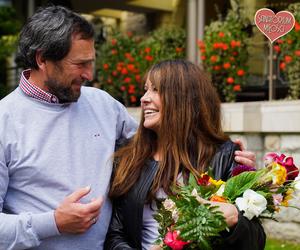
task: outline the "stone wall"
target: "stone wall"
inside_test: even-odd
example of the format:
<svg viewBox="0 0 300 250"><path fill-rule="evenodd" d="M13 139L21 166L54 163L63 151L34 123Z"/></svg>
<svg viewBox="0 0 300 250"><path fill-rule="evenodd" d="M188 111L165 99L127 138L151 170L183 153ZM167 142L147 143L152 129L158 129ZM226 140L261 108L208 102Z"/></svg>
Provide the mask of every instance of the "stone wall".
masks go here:
<svg viewBox="0 0 300 250"><path fill-rule="evenodd" d="M297 166L300 167L300 100L295 101L254 102L240 103L226 103L222 104L223 125L224 131L230 135L232 139L239 138L243 141L247 149L255 152L257 157L257 166L263 166L262 156L267 152L279 152L293 156ZM300 241L299 235L300 233L300 211L296 209L283 207L276 217L279 223L271 220L264 221L264 227L268 235L274 238L279 237L283 239ZM129 111L138 122L140 117L140 109L129 108ZM291 204L300 207L300 198L295 198Z"/></svg>

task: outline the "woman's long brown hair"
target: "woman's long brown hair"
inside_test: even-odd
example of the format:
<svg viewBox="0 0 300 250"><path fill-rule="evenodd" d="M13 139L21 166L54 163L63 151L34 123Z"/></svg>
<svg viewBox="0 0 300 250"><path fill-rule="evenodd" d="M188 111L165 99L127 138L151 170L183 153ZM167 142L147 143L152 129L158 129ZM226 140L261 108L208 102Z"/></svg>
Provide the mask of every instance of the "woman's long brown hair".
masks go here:
<svg viewBox="0 0 300 250"><path fill-rule="evenodd" d="M160 124L157 133L149 129L143 127L144 119L144 113L142 113L140 124L136 134L128 144L115 153L115 157L118 166L115 173L110 192L110 197L117 197L128 192L129 190L138 179L147 160L151 159L156 152L159 152L160 157L159 168L156 174L150 191L149 198L154 198L157 191L161 188L168 194L171 193L171 187L176 184L176 179L180 171L191 173L197 177L206 170L218 146L229 138L223 132L221 126L221 120L220 101L217 93L206 74L196 65L188 61L182 60L167 60L154 65L149 71L146 76L158 90L161 100L161 108L160 112L161 116Z"/></svg>

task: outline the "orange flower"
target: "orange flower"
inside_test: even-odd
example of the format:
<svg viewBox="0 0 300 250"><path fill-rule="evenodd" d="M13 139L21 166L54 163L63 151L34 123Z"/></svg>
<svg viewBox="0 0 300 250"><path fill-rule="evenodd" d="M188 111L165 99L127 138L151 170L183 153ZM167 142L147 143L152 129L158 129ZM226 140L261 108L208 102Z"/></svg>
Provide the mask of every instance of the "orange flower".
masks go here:
<svg viewBox="0 0 300 250"><path fill-rule="evenodd" d="M231 65L228 61L227 63L224 63L223 66L224 69L228 69L232 66Z"/></svg>
<svg viewBox="0 0 300 250"><path fill-rule="evenodd" d="M183 49L182 47L176 47L176 53L180 53L184 50Z"/></svg>
<svg viewBox="0 0 300 250"><path fill-rule="evenodd" d="M240 91L241 91L241 86L238 84L234 86L233 89L233 90L237 92Z"/></svg>
<svg viewBox="0 0 300 250"><path fill-rule="evenodd" d="M227 80L228 85L229 84L233 84L234 82L234 78L232 77L228 77Z"/></svg>
<svg viewBox="0 0 300 250"><path fill-rule="evenodd" d="M296 56L300 56L300 50L296 50L295 53Z"/></svg>
<svg viewBox="0 0 300 250"><path fill-rule="evenodd" d="M227 203L227 202L226 198L222 197L223 196L213 195L210 199L210 201L216 202L220 202Z"/></svg>

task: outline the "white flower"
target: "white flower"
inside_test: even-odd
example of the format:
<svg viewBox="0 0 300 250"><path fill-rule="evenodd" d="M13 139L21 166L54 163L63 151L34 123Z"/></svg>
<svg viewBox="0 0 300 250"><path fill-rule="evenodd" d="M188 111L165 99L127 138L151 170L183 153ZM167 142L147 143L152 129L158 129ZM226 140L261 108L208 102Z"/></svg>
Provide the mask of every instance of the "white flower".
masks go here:
<svg viewBox="0 0 300 250"><path fill-rule="evenodd" d="M223 195L225 188L225 183L223 183L219 188L217 192L216 191L216 195L220 196L224 196Z"/></svg>
<svg viewBox="0 0 300 250"><path fill-rule="evenodd" d="M295 178L294 183L294 190L297 196L298 195L300 194L300 175L299 175Z"/></svg>
<svg viewBox="0 0 300 250"><path fill-rule="evenodd" d="M165 201L163 201L163 205L165 209L171 212L173 212L176 208L176 204L170 199L165 199Z"/></svg>
<svg viewBox="0 0 300 250"><path fill-rule="evenodd" d="M250 221L254 216L258 217L265 209L266 211L267 201L265 197L250 189L248 189L243 193L243 197L241 197L237 198L235 202L240 211L244 211L244 216L248 218Z"/></svg>

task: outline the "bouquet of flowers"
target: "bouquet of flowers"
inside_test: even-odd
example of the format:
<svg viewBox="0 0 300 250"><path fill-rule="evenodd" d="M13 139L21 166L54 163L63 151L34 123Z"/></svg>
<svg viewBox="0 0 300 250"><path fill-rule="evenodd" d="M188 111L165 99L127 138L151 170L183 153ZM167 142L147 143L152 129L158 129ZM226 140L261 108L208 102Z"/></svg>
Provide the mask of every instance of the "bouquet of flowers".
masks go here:
<svg viewBox="0 0 300 250"><path fill-rule="evenodd" d="M264 157L265 163L265 167L259 170L252 167L244 166L239 166L234 169L232 173L232 177L226 182L219 180L214 180L209 173L202 174L200 178L196 180L192 175L189 179L188 185L183 186L179 186L175 193L167 198L158 205L158 210L154 217L159 222L159 238L157 243L161 245L163 249L172 249L176 250L187 249L212 249L212 242L217 243L221 241L220 232L228 230L223 213L218 210L218 206L213 206L210 202L214 201L235 204L242 213L246 217L250 220L255 217L260 218L267 218L274 219L274 214L280 210L280 206L288 206L288 202L292 197L293 192L300 191L300 177L298 168L295 166L292 157L287 157L283 154L269 153Z"/></svg>

